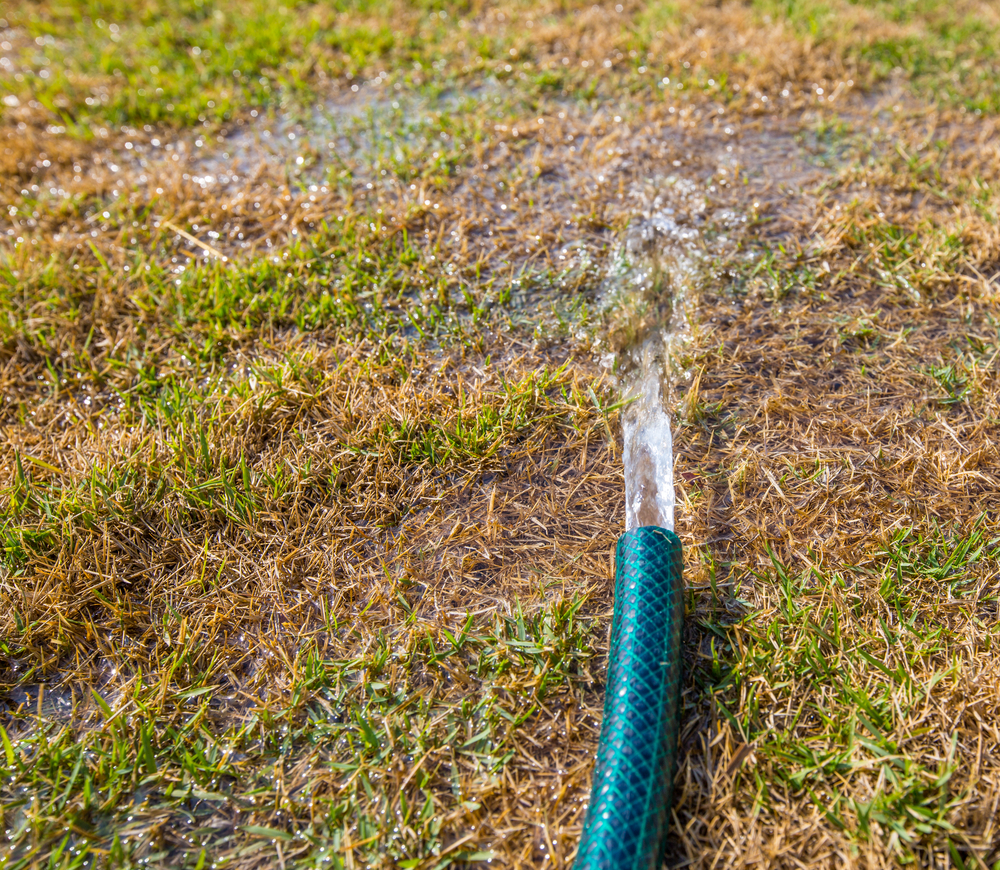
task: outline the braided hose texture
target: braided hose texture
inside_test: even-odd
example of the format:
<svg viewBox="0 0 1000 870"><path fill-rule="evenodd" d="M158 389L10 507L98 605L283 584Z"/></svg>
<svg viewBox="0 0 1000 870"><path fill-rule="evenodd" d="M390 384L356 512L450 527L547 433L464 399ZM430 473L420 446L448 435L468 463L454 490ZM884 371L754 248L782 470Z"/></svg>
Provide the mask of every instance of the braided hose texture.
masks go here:
<svg viewBox="0 0 1000 870"><path fill-rule="evenodd" d="M627 532L619 540L616 553L614 609L603 720L588 811L574 870L657 870L662 861L669 815L677 743L681 678L680 644L684 609L681 544L674 532L651 525Z"/></svg>

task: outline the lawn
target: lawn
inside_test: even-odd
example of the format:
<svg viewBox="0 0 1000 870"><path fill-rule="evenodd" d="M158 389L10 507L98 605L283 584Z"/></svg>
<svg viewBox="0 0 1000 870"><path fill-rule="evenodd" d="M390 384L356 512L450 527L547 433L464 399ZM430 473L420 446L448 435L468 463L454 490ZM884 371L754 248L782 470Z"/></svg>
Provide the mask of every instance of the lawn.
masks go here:
<svg viewBox="0 0 1000 870"><path fill-rule="evenodd" d="M571 867L586 807L603 700L615 541L625 526L620 414L642 342L673 323L664 363L687 586L681 747L668 854L670 867L1000 867L1000 659L1000 381L1000 14L990 2L528 2L244 2L232 0L0 0L0 831L0 868L150 867L316 868Z"/></svg>

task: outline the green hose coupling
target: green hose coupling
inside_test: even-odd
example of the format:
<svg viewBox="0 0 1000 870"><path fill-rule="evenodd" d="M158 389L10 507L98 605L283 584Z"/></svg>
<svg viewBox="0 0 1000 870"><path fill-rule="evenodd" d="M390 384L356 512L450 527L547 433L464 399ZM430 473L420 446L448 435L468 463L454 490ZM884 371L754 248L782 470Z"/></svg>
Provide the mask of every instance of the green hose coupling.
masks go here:
<svg viewBox="0 0 1000 870"><path fill-rule="evenodd" d="M625 532L617 544L614 607L603 720L588 811L574 870L658 870L662 862L669 815L678 736L681 677L681 634L684 608L681 542L673 532L653 525Z"/></svg>

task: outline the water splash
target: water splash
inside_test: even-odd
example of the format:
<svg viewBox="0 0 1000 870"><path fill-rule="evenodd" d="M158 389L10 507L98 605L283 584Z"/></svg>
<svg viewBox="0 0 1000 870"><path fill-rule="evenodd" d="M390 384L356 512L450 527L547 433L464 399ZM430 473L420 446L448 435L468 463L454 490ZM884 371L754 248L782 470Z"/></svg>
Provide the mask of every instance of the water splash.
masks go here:
<svg viewBox="0 0 1000 870"><path fill-rule="evenodd" d="M652 525L674 529L675 499L671 420L664 390L669 393L672 356L691 331L687 314L703 275L708 244L699 228L704 221L705 199L694 183L670 176L655 192L640 191L642 217L632 223L613 261L605 286L604 307L614 310L615 327L623 349L611 357L626 404L622 419L624 443L623 454L626 495L626 530Z"/></svg>

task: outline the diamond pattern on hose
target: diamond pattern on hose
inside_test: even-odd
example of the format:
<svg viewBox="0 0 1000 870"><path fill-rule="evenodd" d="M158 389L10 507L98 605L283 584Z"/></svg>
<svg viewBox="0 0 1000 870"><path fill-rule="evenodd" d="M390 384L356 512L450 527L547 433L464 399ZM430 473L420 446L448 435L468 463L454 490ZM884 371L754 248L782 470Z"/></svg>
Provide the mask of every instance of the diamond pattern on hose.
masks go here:
<svg viewBox="0 0 1000 870"><path fill-rule="evenodd" d="M681 670L680 642L684 608L681 545L674 532L651 526L629 531L619 539L616 555L615 600L603 720L589 807L574 870L656 870L661 865L669 814L677 740Z"/></svg>

